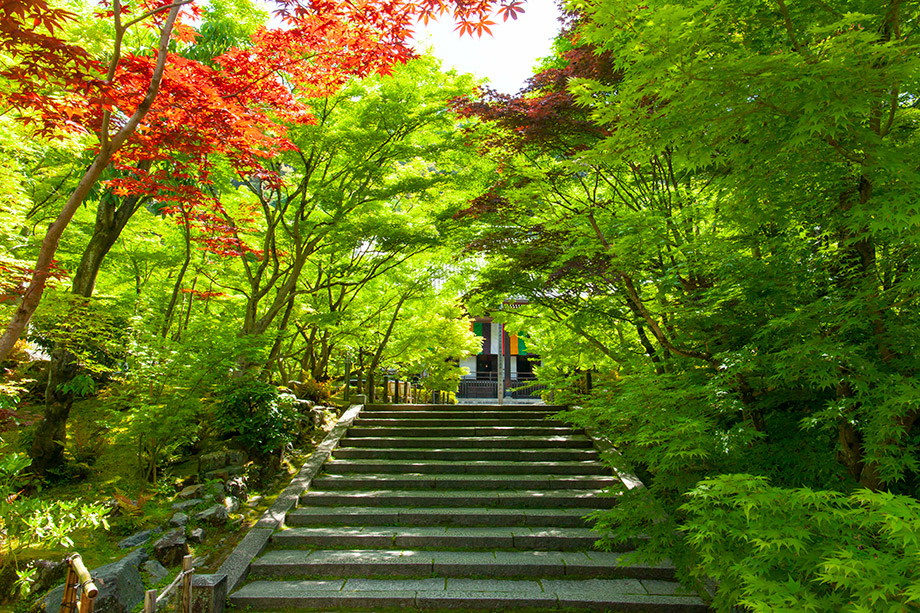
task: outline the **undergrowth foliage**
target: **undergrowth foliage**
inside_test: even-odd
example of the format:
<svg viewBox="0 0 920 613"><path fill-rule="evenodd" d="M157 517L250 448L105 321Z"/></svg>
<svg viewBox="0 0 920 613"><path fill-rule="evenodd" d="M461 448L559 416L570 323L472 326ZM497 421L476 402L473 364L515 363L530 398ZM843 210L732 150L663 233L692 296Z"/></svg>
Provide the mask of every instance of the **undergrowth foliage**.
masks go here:
<svg viewBox="0 0 920 613"><path fill-rule="evenodd" d="M85 528L102 526L108 528L106 517L108 510L103 504L86 504L78 500L44 500L28 495L25 491L25 479L30 460L24 453L5 453L0 455L0 555L0 570L12 564L17 576L13 588L21 598L30 592L36 569L20 565L20 558L25 551L37 547L71 547L73 532ZM4 599L10 594L0 594L0 599Z"/></svg>
<svg viewBox="0 0 920 613"><path fill-rule="evenodd" d="M217 402L217 427L223 435L235 435L248 450L260 454L272 454L294 440L298 415L289 395L281 395L275 386L249 378L234 379L215 391Z"/></svg>
<svg viewBox="0 0 920 613"><path fill-rule="evenodd" d="M838 492L805 488L790 489L771 486L767 478L743 474L732 474L704 480L689 492L689 500L680 509L687 516L681 527L686 545L698 559L690 574L699 580L712 579L719 583L714 605L718 611L730 611L733 604L740 604L757 613L813 612L879 613L915 610L920 603L920 504L913 498L861 489L848 496Z"/></svg>
<svg viewBox="0 0 920 613"><path fill-rule="evenodd" d="M758 438L756 431L720 413L725 403L718 402L719 393L708 386L704 378L694 379L692 373L678 376L635 375L630 377L604 378L584 405L565 414L568 420L608 438L623 453L604 456L614 469L637 474L647 487L620 491L618 504L614 508L596 513L597 528L602 534L601 544L611 548L618 543L633 541L639 534L644 537L636 542L638 559L653 563L669 558L674 562L682 579L691 580L695 556L680 536L679 530L683 515L680 511L684 493L694 487L701 479L727 471L737 464L744 450Z"/></svg>
<svg viewBox="0 0 920 613"><path fill-rule="evenodd" d="M564 413L566 419L607 438L620 452L603 457L615 470L636 473L646 487L613 489L619 503L612 509L595 513L603 547L612 548L627 541L638 548L632 558L653 564L671 559L681 580L708 600L715 584L714 609L727 613L740 604L758 612L849 612L906 611L920 603L920 503L911 497L853 488L827 450L834 442L820 431L798 430L796 422L780 412L766 416L770 431L789 427L790 437L769 436L752 429L732 397L717 382L689 373L674 376L647 374L601 377L591 396L581 396L585 404ZM825 484L838 485L841 491L827 490Z"/></svg>

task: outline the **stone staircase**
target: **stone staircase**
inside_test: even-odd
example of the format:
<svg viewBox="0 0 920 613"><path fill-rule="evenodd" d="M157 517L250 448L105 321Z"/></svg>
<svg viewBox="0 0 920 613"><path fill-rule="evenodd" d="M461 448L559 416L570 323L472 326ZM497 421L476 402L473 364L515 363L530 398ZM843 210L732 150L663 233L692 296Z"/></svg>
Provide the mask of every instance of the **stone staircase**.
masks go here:
<svg viewBox="0 0 920 613"><path fill-rule="evenodd" d="M481 406L371 405L365 408L295 509L287 514L284 527L273 534L267 549L249 568L248 581L230 596L231 604L255 610L292 609L335 611L442 610L707 611L701 600L682 591L669 567L624 565L621 552L597 552L587 513L614 505L616 500L600 492L615 482L586 435L549 418L559 408L534 405Z"/></svg>

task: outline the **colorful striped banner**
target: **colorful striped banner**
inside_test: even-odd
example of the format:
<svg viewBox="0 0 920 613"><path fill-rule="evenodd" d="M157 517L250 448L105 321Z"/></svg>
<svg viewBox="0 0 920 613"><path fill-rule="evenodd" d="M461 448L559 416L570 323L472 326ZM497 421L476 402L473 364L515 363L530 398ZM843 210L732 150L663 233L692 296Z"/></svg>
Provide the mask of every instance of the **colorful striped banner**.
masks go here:
<svg viewBox="0 0 920 613"><path fill-rule="evenodd" d="M516 335L510 335L510 355L517 356L527 356L527 351L524 339Z"/></svg>
<svg viewBox="0 0 920 613"><path fill-rule="evenodd" d="M480 322L471 322L471 329L473 333L482 338L482 345L479 355L499 355L501 352L501 345L502 331L501 324ZM511 335L507 338L508 346L506 350L509 356L527 356L528 353L525 342L525 338L517 335Z"/></svg>

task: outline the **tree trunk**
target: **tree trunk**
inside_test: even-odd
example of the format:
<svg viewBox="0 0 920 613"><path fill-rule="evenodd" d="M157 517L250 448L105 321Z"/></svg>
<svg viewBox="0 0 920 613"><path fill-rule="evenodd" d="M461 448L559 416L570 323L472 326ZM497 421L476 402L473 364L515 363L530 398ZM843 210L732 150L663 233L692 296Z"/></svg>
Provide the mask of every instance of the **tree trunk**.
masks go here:
<svg viewBox="0 0 920 613"><path fill-rule="evenodd" d="M43 417L37 429L30 453L33 472L42 476L48 469L62 464L67 420L74 399L72 392L60 390L60 386L72 380L79 370L74 355L59 343L52 351L49 367L49 375L45 393L45 408ZM137 196L128 197L116 208L117 200L108 193L101 198L98 208L94 233L85 249L79 265L74 275L72 293L77 296L88 299L92 296L98 274L105 257L120 235L126 224L135 211L140 200Z"/></svg>
<svg viewBox="0 0 920 613"><path fill-rule="evenodd" d="M184 276L190 264L192 254L190 221L188 211L183 207L180 208L184 219L185 257L182 265L176 279L164 317L163 326L161 330L161 337L165 339L171 326L175 310L181 291L181 287L184 280Z"/></svg>
<svg viewBox="0 0 920 613"><path fill-rule="evenodd" d="M330 332L326 330L323 335L320 347L320 352L319 359L315 361L313 369L311 374L314 380L320 382L328 380L328 368L329 362L334 345L329 342Z"/></svg>
<svg viewBox="0 0 920 613"><path fill-rule="evenodd" d="M275 340L264 368L268 370L270 365L274 363L280 363L280 358L282 346L284 338L284 332L287 328L293 308L295 304L295 296L292 295L286 308L277 332ZM279 370L279 374L282 374L282 384L286 384L287 380Z"/></svg>
<svg viewBox="0 0 920 613"><path fill-rule="evenodd" d="M52 350L51 365L45 396L46 403L43 418L37 427L30 453L32 460L30 471L34 474L43 475L50 469L62 465L66 436L66 424L73 400L72 394L59 392L57 387L72 380L76 373L77 367L70 353L60 346Z"/></svg>
<svg viewBox="0 0 920 613"><path fill-rule="evenodd" d="M368 382L367 383L367 390L368 402L373 402L374 388L374 373L378 367L384 351L387 345L398 320L398 316L402 306L411 294L411 290L402 295L394 310L393 314L383 338L367 367Z"/></svg>

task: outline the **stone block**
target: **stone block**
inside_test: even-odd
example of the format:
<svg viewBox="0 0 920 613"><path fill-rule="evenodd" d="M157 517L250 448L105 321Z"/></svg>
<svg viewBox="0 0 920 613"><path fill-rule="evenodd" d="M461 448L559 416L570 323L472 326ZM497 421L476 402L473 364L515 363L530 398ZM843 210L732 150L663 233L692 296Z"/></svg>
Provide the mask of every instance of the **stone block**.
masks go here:
<svg viewBox="0 0 920 613"><path fill-rule="evenodd" d="M139 532L124 539L118 543L119 548L124 549L128 549L145 544L154 534L152 530L144 530L146 531Z"/></svg>
<svg viewBox="0 0 920 613"><path fill-rule="evenodd" d="M174 527L182 527L187 524L189 519L188 515L182 512L177 512L169 519L169 524Z"/></svg>
<svg viewBox="0 0 920 613"><path fill-rule="evenodd" d="M150 560L142 564L141 569L149 578L151 584L156 584L169 575L169 571L159 562L155 560Z"/></svg>
<svg viewBox="0 0 920 613"><path fill-rule="evenodd" d="M192 576L191 597L191 613L223 613L228 592L228 583L227 576L223 574L197 574Z"/></svg>
<svg viewBox="0 0 920 613"><path fill-rule="evenodd" d="M183 512L187 510L191 509L205 502L205 500L200 498L194 498L179 503L175 503L171 505L173 511Z"/></svg>
<svg viewBox="0 0 920 613"><path fill-rule="evenodd" d="M243 475L238 475L232 477L225 482L226 493L239 499L245 501L248 497L248 485L246 477Z"/></svg>
<svg viewBox="0 0 920 613"><path fill-rule="evenodd" d="M206 532L203 528L199 527L191 530L188 535L188 541L198 544L202 543L205 540Z"/></svg>
<svg viewBox="0 0 920 613"><path fill-rule="evenodd" d="M196 514L195 518L197 521L211 525L221 525L225 523L229 515L225 506L221 504L216 504L201 512Z"/></svg>
<svg viewBox="0 0 920 613"><path fill-rule="evenodd" d="M180 564L184 556L189 553L189 549L183 528L177 528L159 539L153 546L156 559L166 566L171 566Z"/></svg>
<svg viewBox="0 0 920 613"><path fill-rule="evenodd" d="M223 503L225 508L227 509L228 513L236 513L240 508L240 500L233 496L229 496L225 497Z"/></svg>
<svg viewBox="0 0 920 613"><path fill-rule="evenodd" d="M206 487L204 484L197 484L195 485L191 485L181 490L177 495L178 498L185 500L196 498L200 498L204 496Z"/></svg>
<svg viewBox="0 0 920 613"><path fill-rule="evenodd" d="M310 409L309 414L309 421L310 425L314 428L320 428L324 424L325 420L325 413L323 409L318 407Z"/></svg>

